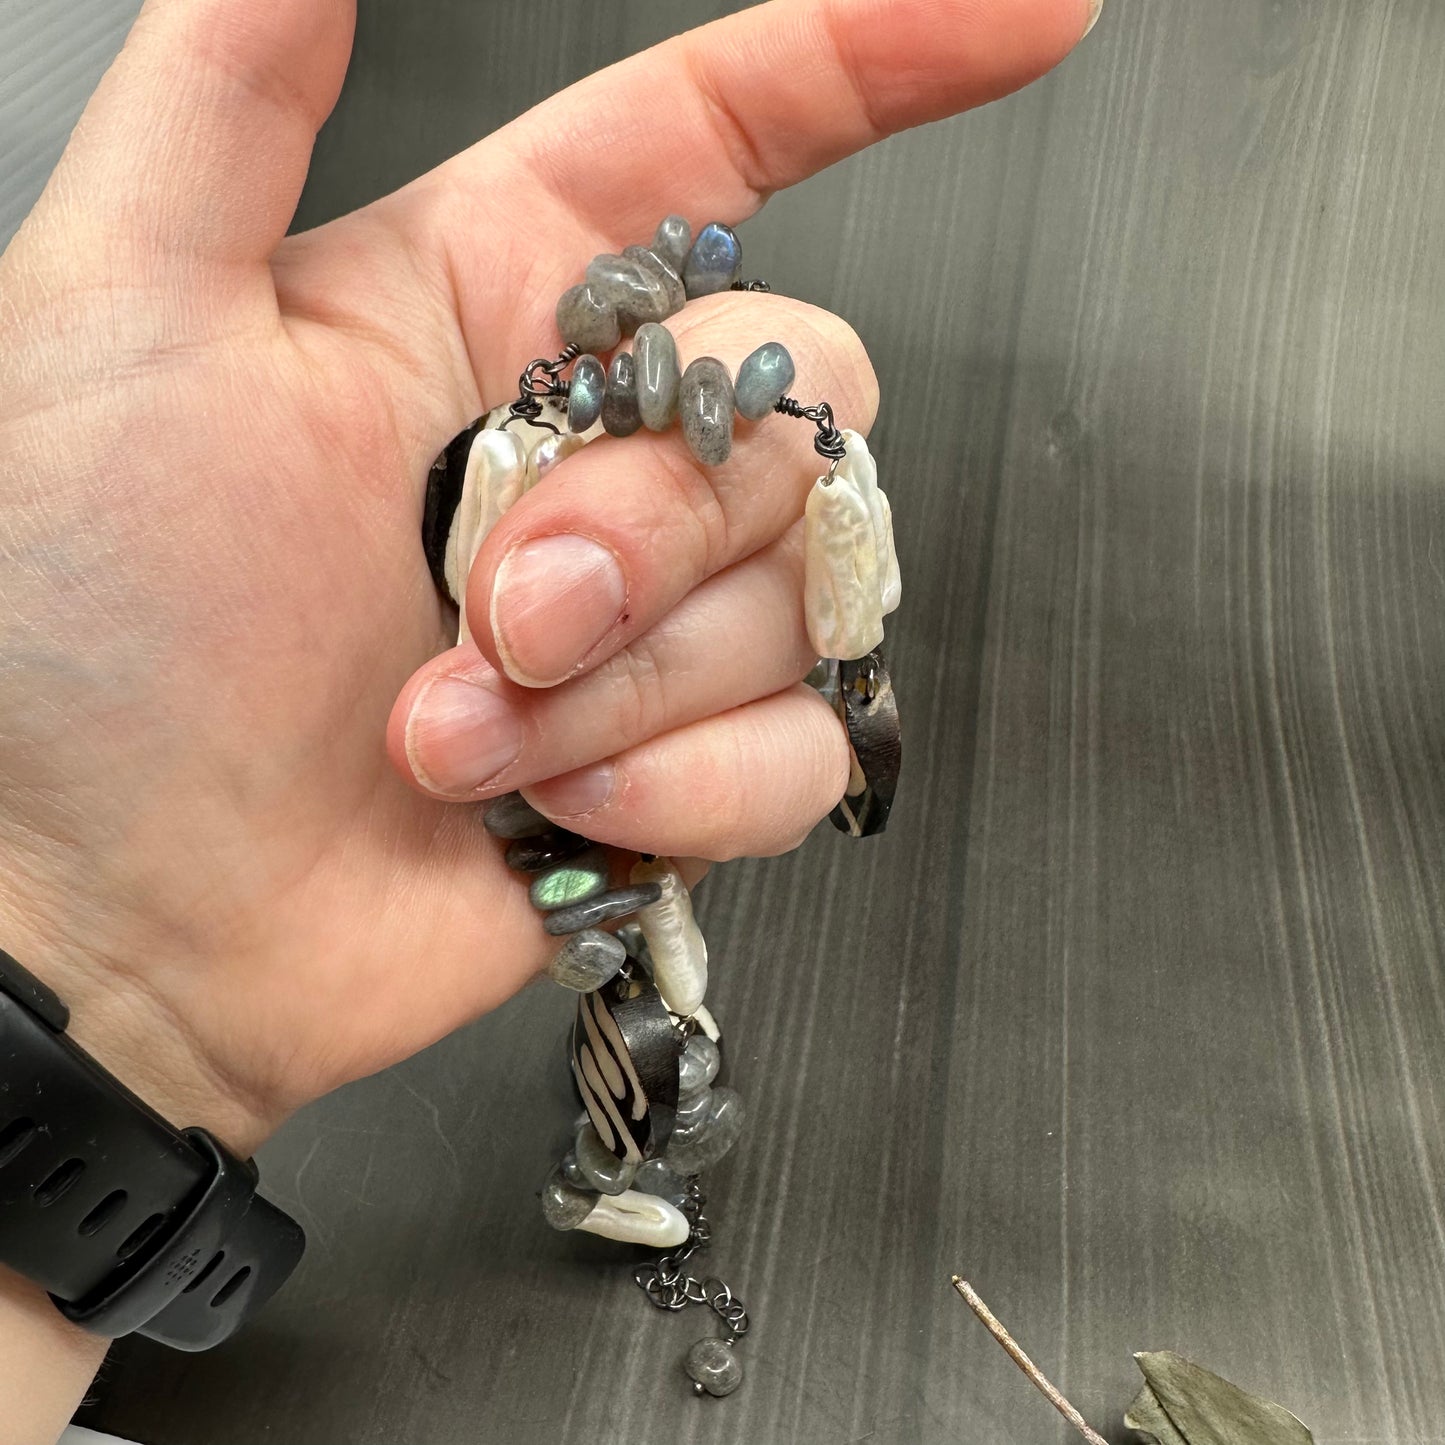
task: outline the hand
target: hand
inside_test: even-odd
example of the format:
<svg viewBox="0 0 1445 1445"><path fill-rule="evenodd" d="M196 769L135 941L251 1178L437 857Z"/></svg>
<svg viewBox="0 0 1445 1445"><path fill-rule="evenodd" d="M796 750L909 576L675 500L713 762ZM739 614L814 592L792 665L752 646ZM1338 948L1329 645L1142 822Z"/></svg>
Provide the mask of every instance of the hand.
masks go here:
<svg viewBox="0 0 1445 1445"><path fill-rule="evenodd" d="M1056 62L1086 30L1091 0L792 0L747 10L585 80L388 199L311 233L285 238L318 127L334 102L350 51L352 0L150 0L0 271L0 451L9 481L0 553L5 604L0 705L0 942L70 1000L76 1036L179 1123L207 1123L244 1152L299 1103L406 1055L508 997L545 963L551 944L472 808L443 805L435 794L475 799L612 758L612 781L574 772L529 793L554 816L587 810L587 832L619 846L715 859L792 847L841 795L847 761L837 721L799 682L812 663L800 624L796 522L816 470L806 427L777 419L744 429L730 463L708 474L691 465L678 433L605 441L570 459L505 517L476 561L467 604L478 647L445 652L456 618L435 593L418 544L422 489L431 458L477 413L510 397L525 360L558 349L552 306L594 253L646 238L664 213L738 221L766 196L886 134L1002 95ZM877 398L866 356L845 324L798 301L732 294L693 304L674 323L684 358L710 351L732 364L765 338L789 344L808 395L831 398L843 423L867 430ZM620 561L625 598L550 541L540 575L517 568L492 598L502 559L524 541L564 534L602 541ZM420 664L391 721L392 758L428 781L408 789L387 765L382 739L396 691ZM556 681L583 658L589 671L547 691L518 684Z"/></svg>

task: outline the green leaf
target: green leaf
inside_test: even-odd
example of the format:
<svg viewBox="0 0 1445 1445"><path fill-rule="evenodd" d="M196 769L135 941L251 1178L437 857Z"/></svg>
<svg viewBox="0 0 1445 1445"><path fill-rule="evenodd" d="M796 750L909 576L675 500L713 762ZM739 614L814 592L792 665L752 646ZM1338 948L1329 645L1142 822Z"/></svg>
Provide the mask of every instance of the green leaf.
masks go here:
<svg viewBox="0 0 1445 1445"><path fill-rule="evenodd" d="M1311 1433L1296 1417L1278 1405L1250 1394L1207 1370L1171 1352L1142 1352L1134 1356L1147 1382L1126 1413L1125 1424L1161 1445L1314 1445Z"/></svg>

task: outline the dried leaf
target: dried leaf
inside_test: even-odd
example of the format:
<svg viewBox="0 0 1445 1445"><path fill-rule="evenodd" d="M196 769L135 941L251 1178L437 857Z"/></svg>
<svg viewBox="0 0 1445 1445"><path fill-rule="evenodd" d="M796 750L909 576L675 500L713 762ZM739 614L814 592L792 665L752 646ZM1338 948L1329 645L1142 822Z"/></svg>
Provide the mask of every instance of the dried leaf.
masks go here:
<svg viewBox="0 0 1445 1445"><path fill-rule="evenodd" d="M1124 1423L1160 1445L1313 1445L1312 1433L1293 1415L1278 1405L1252 1395L1172 1352L1141 1352L1134 1356L1147 1382L1125 1415Z"/></svg>

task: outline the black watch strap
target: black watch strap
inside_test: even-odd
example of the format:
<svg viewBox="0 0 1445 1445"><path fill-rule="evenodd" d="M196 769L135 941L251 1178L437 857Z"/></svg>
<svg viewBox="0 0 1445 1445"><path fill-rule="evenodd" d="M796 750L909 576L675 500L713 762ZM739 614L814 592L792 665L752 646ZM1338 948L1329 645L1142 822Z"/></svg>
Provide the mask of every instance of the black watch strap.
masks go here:
<svg viewBox="0 0 1445 1445"><path fill-rule="evenodd" d="M136 1331L183 1350L202 1350L222 1341L263 1305L294 1269L304 1249L304 1233L293 1219L257 1195L255 1165L239 1160L203 1129L176 1130L66 1037L67 1011L58 998L7 954L0 951L0 1263L46 1288L65 1316L96 1333L113 1336Z"/></svg>

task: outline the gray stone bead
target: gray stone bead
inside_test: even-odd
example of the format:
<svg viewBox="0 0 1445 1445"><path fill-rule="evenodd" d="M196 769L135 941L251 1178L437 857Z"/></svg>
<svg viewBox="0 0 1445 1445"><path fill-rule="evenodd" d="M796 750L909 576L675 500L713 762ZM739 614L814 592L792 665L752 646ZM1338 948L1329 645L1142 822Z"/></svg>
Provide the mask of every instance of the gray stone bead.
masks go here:
<svg viewBox="0 0 1445 1445"><path fill-rule="evenodd" d="M615 935L633 957L641 957L646 950L646 940L639 923L632 921L619 925Z"/></svg>
<svg viewBox="0 0 1445 1445"><path fill-rule="evenodd" d="M726 1396L738 1388L742 1379L741 1366L729 1341L721 1338L706 1338L696 1342L690 1349L685 1360L685 1372L710 1395L718 1397Z"/></svg>
<svg viewBox="0 0 1445 1445"><path fill-rule="evenodd" d="M578 1227L591 1213L597 1203L597 1196L589 1194L567 1182L560 1167L554 1167L544 1186L541 1197L544 1216L551 1227L560 1231L569 1231Z"/></svg>
<svg viewBox="0 0 1445 1445"><path fill-rule="evenodd" d="M547 975L560 985L578 992L592 992L613 978L627 959L626 947L610 933L596 929L586 929L569 937L548 966Z"/></svg>
<svg viewBox="0 0 1445 1445"><path fill-rule="evenodd" d="M570 1150L558 1166L563 1179L574 1188L586 1192L594 1192L593 1187L579 1168L575 1152Z"/></svg>
<svg viewBox="0 0 1445 1445"><path fill-rule="evenodd" d="M741 270L741 246L736 234L726 225L714 222L704 227L690 249L682 271L687 297L691 299L727 290L739 278Z"/></svg>
<svg viewBox="0 0 1445 1445"><path fill-rule="evenodd" d="M602 422L607 433L618 438L634 434L642 424L639 409L636 364L633 355L622 351L614 357L607 376L605 395L602 408Z"/></svg>
<svg viewBox="0 0 1445 1445"><path fill-rule="evenodd" d="M571 378L567 406L568 428L575 433L585 432L595 423L602 410L606 373L600 361L592 354L584 354L576 359Z"/></svg>
<svg viewBox="0 0 1445 1445"><path fill-rule="evenodd" d="M679 1098L685 1099L707 1088L717 1075L720 1065L720 1052L716 1044L705 1035L698 1033L688 1040L680 1061Z"/></svg>
<svg viewBox="0 0 1445 1445"><path fill-rule="evenodd" d="M603 1194L612 1195L620 1194L631 1186L637 1171L637 1166L620 1160L604 1146L594 1127L590 1122L577 1133L575 1148L578 1168L594 1189Z"/></svg>
<svg viewBox="0 0 1445 1445"><path fill-rule="evenodd" d="M673 315L682 310L686 302L686 292L680 274L663 258L650 248L637 245L632 245L624 248L623 257L634 262L643 272L662 284L669 308L668 315Z"/></svg>
<svg viewBox="0 0 1445 1445"><path fill-rule="evenodd" d="M650 247L679 273L683 272L692 244L692 235L689 222L681 216L671 215L659 223Z"/></svg>
<svg viewBox="0 0 1445 1445"><path fill-rule="evenodd" d="M548 913L543 920L544 929L553 936L565 936L632 913L660 899L662 889L656 882L614 889L591 898L584 902Z"/></svg>
<svg viewBox="0 0 1445 1445"><path fill-rule="evenodd" d="M739 415L750 421L757 421L767 415L792 384L795 377L795 366L789 352L780 342L769 342L758 348L745 359L738 370L735 387L736 408Z"/></svg>
<svg viewBox="0 0 1445 1445"><path fill-rule="evenodd" d="M715 358L704 356L692 361L682 375L679 392L679 411L684 437L695 459L704 466L716 466L727 460L731 450L734 418L734 397L732 384L725 367Z"/></svg>
<svg viewBox="0 0 1445 1445"><path fill-rule="evenodd" d="M666 1164L679 1175L695 1175L712 1166L730 1150L741 1134L745 1113L741 1098L733 1089L723 1087L711 1090L707 1115L703 1120L675 1128L664 1155Z"/></svg>
<svg viewBox="0 0 1445 1445"><path fill-rule="evenodd" d="M680 1094L675 1116L675 1130L696 1130L706 1125L709 1119L712 1105L710 1089L705 1087L700 1090L695 1090L684 1096Z"/></svg>
<svg viewBox="0 0 1445 1445"><path fill-rule="evenodd" d="M687 1181L669 1168L663 1159L655 1158L646 1161L638 1167L632 1186L634 1190L661 1198L680 1209L688 1198Z"/></svg>
<svg viewBox="0 0 1445 1445"><path fill-rule="evenodd" d="M520 793L509 793L498 798L486 807L483 819L484 828L494 837L511 840L536 836L554 829L554 824L528 804Z"/></svg>
<svg viewBox="0 0 1445 1445"><path fill-rule="evenodd" d="M610 883L610 862L605 850L595 848L537 875L531 884L529 898L534 907L544 911L551 911L580 903L604 891Z"/></svg>
<svg viewBox="0 0 1445 1445"><path fill-rule="evenodd" d="M670 332L661 324L648 324L639 328L634 341L633 354L636 367L637 394L639 413L643 424L655 432L666 430L676 419L681 373L675 340Z"/></svg>
<svg viewBox="0 0 1445 1445"><path fill-rule="evenodd" d="M660 277L625 256L604 253L594 258L588 267L586 284L594 294L614 309L623 334L630 334L639 325L649 321L659 321L670 314L667 291Z"/></svg>
<svg viewBox="0 0 1445 1445"><path fill-rule="evenodd" d="M594 845L588 839L564 830L556 829L549 832L511 842L505 851L505 861L509 867L521 872L538 872L556 865L578 855Z"/></svg>
<svg viewBox="0 0 1445 1445"><path fill-rule="evenodd" d="M584 283L567 290L556 304L556 324L564 342L590 353L609 352L620 341L621 329L615 308L597 296L590 286Z"/></svg>

